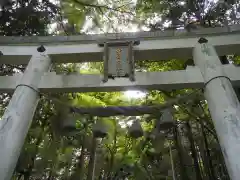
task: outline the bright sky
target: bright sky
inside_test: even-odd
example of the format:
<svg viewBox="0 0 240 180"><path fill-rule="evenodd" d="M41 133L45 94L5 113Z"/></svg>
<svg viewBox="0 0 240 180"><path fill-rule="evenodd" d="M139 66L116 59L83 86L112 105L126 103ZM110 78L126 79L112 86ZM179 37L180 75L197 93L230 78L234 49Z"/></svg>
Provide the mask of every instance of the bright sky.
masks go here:
<svg viewBox="0 0 240 180"><path fill-rule="evenodd" d="M124 94L128 99L137 98L141 98L145 97L146 93L140 91L136 91L130 90L129 91L125 91Z"/></svg>

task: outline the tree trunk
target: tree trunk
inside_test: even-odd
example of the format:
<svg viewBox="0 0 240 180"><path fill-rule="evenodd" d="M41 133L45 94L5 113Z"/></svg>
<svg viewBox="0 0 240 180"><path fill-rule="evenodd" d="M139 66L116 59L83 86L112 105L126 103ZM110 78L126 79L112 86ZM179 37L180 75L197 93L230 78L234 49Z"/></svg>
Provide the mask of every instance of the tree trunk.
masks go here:
<svg viewBox="0 0 240 180"><path fill-rule="evenodd" d="M20 174L17 178L17 180L21 180L22 174Z"/></svg>
<svg viewBox="0 0 240 180"><path fill-rule="evenodd" d="M47 180L52 180L53 179L53 175L51 174L53 174L51 169L51 172L50 172L48 177Z"/></svg>
<svg viewBox="0 0 240 180"><path fill-rule="evenodd" d="M111 155L110 159L109 168L107 176L107 179L111 179L112 175L111 172L112 174L112 170L114 163L114 157L116 153L116 150L117 146L116 148L117 136L117 125L115 119L114 122L115 123L114 126L115 130L114 128L114 140L112 149L110 153Z"/></svg>
<svg viewBox="0 0 240 180"><path fill-rule="evenodd" d="M88 171L87 180L94 180L95 168L95 160L96 154L97 144L97 140L94 136L92 139L92 146L90 154L90 158L88 166Z"/></svg>
<svg viewBox="0 0 240 180"><path fill-rule="evenodd" d="M200 121L201 128L204 142L204 146L206 159L207 169L209 176L210 179L217 179L214 172L214 168L212 163L210 151L208 145L208 143L206 133L204 129L203 123L204 122Z"/></svg>
<svg viewBox="0 0 240 180"><path fill-rule="evenodd" d="M187 173L184 163L182 152L182 148L180 142L179 144L178 136L178 132L177 127L174 127L173 131L175 143L177 150L179 158L180 168L180 176L182 180L190 180L187 174Z"/></svg>
<svg viewBox="0 0 240 180"><path fill-rule="evenodd" d="M192 151L192 157L194 161L195 170L196 174L196 179L198 180L202 180L202 178L200 168L198 161L197 153L195 147L195 145L192 132L191 129L191 127L188 121L186 124L187 131L187 135L190 143L191 153Z"/></svg>
<svg viewBox="0 0 240 180"><path fill-rule="evenodd" d="M36 144L35 146L34 155L31 159L31 163L30 161L28 169L25 175L24 176L24 180L29 180L31 176L32 172L33 169L35 164L35 160L39 150L39 146L43 139L44 131L45 133L44 128L46 127L47 121L48 118L46 118L42 120L41 132L37 138Z"/></svg>
<svg viewBox="0 0 240 180"><path fill-rule="evenodd" d="M70 179L72 180L76 180L78 179L82 180L84 175L83 172L84 168L84 164L85 150L85 143L86 137L84 134L83 138L81 150L81 153L79 157L78 155L78 161L76 165L75 171L71 177Z"/></svg>
<svg viewBox="0 0 240 180"><path fill-rule="evenodd" d="M205 180L212 180L210 179L210 175L208 161L205 151L205 147L204 140L203 136L201 132L202 132L202 130L201 126L202 121L200 120L201 122L197 121L195 125L196 125L198 134L197 139L195 141L199 151L198 155L199 161L201 161L203 165L201 166L202 178ZM201 113L202 115L202 111L200 112L195 113L199 115Z"/></svg>

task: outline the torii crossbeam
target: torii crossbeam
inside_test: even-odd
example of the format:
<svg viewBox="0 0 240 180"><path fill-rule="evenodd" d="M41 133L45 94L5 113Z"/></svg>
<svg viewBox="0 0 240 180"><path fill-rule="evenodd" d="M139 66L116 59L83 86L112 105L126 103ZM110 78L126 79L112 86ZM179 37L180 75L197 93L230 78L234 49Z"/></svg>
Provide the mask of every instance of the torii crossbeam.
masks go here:
<svg viewBox="0 0 240 180"><path fill-rule="evenodd" d="M193 48L199 37L205 36L216 49L216 50L219 55L236 54L240 47L240 25L235 25L228 28L223 27L215 28L209 28L203 29L189 33L184 30L170 31L143 32L137 33L124 33L118 34L96 35L65 36L41 37L0 37L0 51L4 54L0 58L0 63L5 64L27 64L33 54L37 54L37 48L39 45L43 45L47 48L45 53L49 55L53 63L67 63L90 62L103 61L103 47L99 47L98 43L104 40L114 40L118 39L125 40L137 39L141 41L140 45L134 48L134 57L136 61L141 60L149 60L153 61L166 60L173 58L182 59L191 58Z"/></svg>

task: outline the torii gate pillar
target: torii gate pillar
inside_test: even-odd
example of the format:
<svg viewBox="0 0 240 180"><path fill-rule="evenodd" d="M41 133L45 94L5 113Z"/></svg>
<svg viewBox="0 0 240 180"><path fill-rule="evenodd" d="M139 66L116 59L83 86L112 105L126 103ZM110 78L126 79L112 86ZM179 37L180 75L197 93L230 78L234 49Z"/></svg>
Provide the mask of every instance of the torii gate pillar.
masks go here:
<svg viewBox="0 0 240 180"><path fill-rule="evenodd" d="M51 62L50 58L46 55L37 52L32 57L26 69L22 78L19 83L5 112L0 123L0 180L10 180L14 171L15 167L21 151L26 136L29 128L31 124L32 119L39 100L39 95L37 91L42 75L50 68Z"/></svg>
<svg viewBox="0 0 240 180"><path fill-rule="evenodd" d="M240 150L240 105L238 99L232 86L229 78L225 74L223 70L222 65L215 50L213 46L208 43L206 39L201 38L198 42L194 49L193 54L194 62L200 69L205 82L205 95L214 125L218 136L225 161L231 180L239 180L240 174L240 158L239 154Z"/></svg>

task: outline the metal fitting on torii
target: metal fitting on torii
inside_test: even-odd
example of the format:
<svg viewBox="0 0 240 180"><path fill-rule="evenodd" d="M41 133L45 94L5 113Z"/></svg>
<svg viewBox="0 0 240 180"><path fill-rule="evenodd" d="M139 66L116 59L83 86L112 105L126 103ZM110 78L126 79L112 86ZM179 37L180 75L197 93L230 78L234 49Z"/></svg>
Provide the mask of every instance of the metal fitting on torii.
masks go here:
<svg viewBox="0 0 240 180"><path fill-rule="evenodd" d="M135 81L134 68L134 59L133 46L135 45L139 45L141 41L137 40L110 40L112 41L108 41L102 42L98 44L100 47L104 47L104 77L103 82L107 82L109 78L113 79L118 78L129 78L130 81Z"/></svg>

